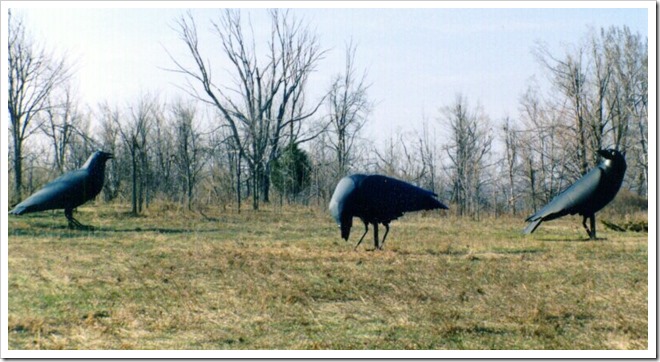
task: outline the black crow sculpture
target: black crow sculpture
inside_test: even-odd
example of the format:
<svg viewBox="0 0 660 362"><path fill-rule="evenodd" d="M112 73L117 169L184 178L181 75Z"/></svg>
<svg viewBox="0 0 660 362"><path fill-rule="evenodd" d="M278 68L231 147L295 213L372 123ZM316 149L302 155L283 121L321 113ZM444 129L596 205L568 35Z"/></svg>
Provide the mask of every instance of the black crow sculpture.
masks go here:
<svg viewBox="0 0 660 362"><path fill-rule="evenodd" d="M103 188L106 160L113 158L113 154L100 151L95 151L87 160L81 168L64 174L47 184L16 206L10 213L15 215L55 209L64 209L65 216L69 223L69 228L87 228L73 217L73 209L96 197Z"/></svg>
<svg viewBox="0 0 660 362"><path fill-rule="evenodd" d="M524 229L523 234L531 234L544 221L552 220L570 214L578 214L583 216L583 225L591 240L596 240L596 231L595 214L614 199L622 184L626 169L626 162L623 154L617 150L610 149L606 150L599 150L598 154L603 157L603 161L596 167L587 173L565 190L555 197L546 205L524 221L530 224ZM590 228L586 224L587 217L590 221Z"/></svg>
<svg viewBox="0 0 660 362"><path fill-rule="evenodd" d="M368 225L372 223L374 230L374 240L375 248L382 249L389 230L390 222L400 217L406 212L449 208L436 199L437 195L432 192L390 177L379 175L354 174L341 179L337 185L329 205L329 211L341 228L341 237L347 241L349 236L353 217L359 217L365 225L365 231L355 247L359 246L368 231ZM378 223L385 225L386 231L382 241L379 246L378 233Z"/></svg>

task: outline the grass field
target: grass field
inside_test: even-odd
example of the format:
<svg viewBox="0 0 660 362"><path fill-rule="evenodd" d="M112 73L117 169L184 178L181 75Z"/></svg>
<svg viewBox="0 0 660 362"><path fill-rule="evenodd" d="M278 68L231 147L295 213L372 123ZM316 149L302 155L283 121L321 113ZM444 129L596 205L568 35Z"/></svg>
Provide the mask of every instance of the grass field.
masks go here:
<svg viewBox="0 0 660 362"><path fill-rule="evenodd" d="M46 212L9 218L8 301L9 349L538 349L648 349L648 234L608 231L598 222L600 240L588 241L578 218L569 217L543 224L534 235L522 237L523 218L487 218L478 222L456 218L439 212L410 214L394 222L383 251L366 251L374 246L371 233L356 252L352 248L364 229L357 219L349 243L340 239L339 230L325 210L300 207L273 208L258 211L228 212L205 210L203 215L162 206L149 209L144 216L130 217L126 208L104 205L86 205L75 215L81 222L97 226L93 231L68 230L62 212Z"/></svg>

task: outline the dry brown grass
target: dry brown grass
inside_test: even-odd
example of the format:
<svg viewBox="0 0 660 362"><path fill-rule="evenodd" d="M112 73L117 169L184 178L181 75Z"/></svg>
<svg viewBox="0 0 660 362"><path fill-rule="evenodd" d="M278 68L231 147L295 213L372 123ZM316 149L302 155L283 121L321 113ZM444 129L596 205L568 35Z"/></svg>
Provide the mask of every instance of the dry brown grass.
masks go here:
<svg viewBox="0 0 660 362"><path fill-rule="evenodd" d="M340 239L337 227L325 212L303 207L274 208L258 211L189 213L163 205L137 218L129 217L125 208L102 205L81 207L78 218L97 227L94 231L68 230L62 213L44 213L9 218L9 349L570 349L647 349L648 327L647 233L607 231L599 224L599 236L605 240L587 241L578 218L566 218L544 224L530 237L520 235L524 218L488 218L478 222L450 217L440 213L412 214L394 222L384 251L352 250L362 228L358 221L349 244ZM371 237L362 244L373 248Z"/></svg>

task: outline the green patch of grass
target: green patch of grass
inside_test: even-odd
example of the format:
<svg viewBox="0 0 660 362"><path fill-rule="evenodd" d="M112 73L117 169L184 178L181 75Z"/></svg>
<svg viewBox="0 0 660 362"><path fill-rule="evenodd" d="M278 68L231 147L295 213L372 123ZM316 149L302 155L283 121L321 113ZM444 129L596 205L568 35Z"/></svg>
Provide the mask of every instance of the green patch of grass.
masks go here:
<svg viewBox="0 0 660 362"><path fill-rule="evenodd" d="M131 217L125 208L109 205L92 205L81 208L76 216L81 222L95 226L93 230L69 230L61 213L41 213L9 218L9 349L647 349L648 325L647 234L599 230L600 240L586 241L578 219L564 218L543 225L531 236L521 236L522 220L506 217L471 221L438 213L410 214L394 222L383 251L365 251L373 245L369 237L357 251L352 250L361 232L358 222L349 243L341 240L336 225L326 212L300 206L260 210L187 212L162 206L146 210L143 216Z"/></svg>

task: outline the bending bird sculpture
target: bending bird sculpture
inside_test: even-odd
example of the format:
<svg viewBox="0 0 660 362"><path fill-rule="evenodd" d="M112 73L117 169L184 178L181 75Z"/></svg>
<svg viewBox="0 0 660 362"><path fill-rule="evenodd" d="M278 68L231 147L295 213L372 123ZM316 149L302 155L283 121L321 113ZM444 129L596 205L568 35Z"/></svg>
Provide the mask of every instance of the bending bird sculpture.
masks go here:
<svg viewBox="0 0 660 362"><path fill-rule="evenodd" d="M341 228L341 237L347 241L349 236L353 217L359 217L365 225L365 231L355 247L356 250L368 231L368 225L372 223L374 230L374 240L375 248L382 249L389 230L389 223L407 212L436 209L447 209L449 208L436 199L437 194L402 181L387 176L355 174L341 179L337 185L329 205L329 211ZM385 225L386 232L380 245L378 238L378 223Z"/></svg>
<svg viewBox="0 0 660 362"><path fill-rule="evenodd" d="M52 181L20 203L9 213L16 215L54 209L64 209L65 216L69 223L69 228L84 228L86 227L76 220L73 216L73 209L96 197L101 190L104 182L105 165L107 160L113 158L113 154L100 151L95 151L87 160L81 168L64 174Z"/></svg>
<svg viewBox="0 0 660 362"><path fill-rule="evenodd" d="M596 167L583 176L568 188L557 196L549 203L540 210L525 220L529 225L523 230L523 234L531 234L544 221L552 220L570 214L578 214L583 216L583 225L591 240L596 240L596 232L595 213L612 201L620 188L626 171L626 162L623 154L616 150L610 149L606 150L599 150L598 154L603 157L603 161ZM590 228L585 224L588 217L590 221Z"/></svg>

